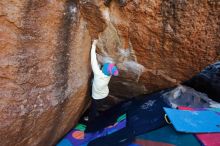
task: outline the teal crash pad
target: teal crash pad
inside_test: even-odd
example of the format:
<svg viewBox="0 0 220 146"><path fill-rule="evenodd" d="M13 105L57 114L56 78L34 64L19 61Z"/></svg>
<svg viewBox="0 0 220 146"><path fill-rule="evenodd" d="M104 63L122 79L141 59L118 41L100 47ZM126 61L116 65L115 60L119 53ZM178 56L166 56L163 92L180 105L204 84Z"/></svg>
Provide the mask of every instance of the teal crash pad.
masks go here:
<svg viewBox="0 0 220 146"><path fill-rule="evenodd" d="M191 111L172 109L168 108L164 108L165 111L171 122L176 130L180 132L193 133L209 133L220 132L220 115L212 111Z"/></svg>
<svg viewBox="0 0 220 146"><path fill-rule="evenodd" d="M201 145L198 140L197 140L193 134L178 132L170 125L163 127L144 134L136 137L136 139L150 140L156 142L162 142L161 144L162 146L164 142L165 143L177 146L199 146Z"/></svg>

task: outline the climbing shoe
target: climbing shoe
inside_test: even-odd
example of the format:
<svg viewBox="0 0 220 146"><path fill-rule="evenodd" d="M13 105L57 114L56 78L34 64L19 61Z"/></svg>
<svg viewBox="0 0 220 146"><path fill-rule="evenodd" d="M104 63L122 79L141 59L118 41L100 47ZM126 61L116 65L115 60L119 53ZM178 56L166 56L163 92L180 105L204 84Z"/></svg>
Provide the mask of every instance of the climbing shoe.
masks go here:
<svg viewBox="0 0 220 146"><path fill-rule="evenodd" d="M110 4L112 0L104 0L104 5L108 7L109 7Z"/></svg>
<svg viewBox="0 0 220 146"><path fill-rule="evenodd" d="M89 117L87 116L86 116L82 119L87 122L88 120L89 122Z"/></svg>
<svg viewBox="0 0 220 146"><path fill-rule="evenodd" d="M126 0L117 0L119 1L119 5L122 7L126 5Z"/></svg>

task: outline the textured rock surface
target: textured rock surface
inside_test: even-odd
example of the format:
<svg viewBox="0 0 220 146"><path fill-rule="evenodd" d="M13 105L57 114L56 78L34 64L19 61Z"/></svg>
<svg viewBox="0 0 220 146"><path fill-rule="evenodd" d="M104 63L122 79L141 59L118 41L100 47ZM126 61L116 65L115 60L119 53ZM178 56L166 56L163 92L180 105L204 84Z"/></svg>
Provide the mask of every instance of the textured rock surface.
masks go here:
<svg viewBox="0 0 220 146"><path fill-rule="evenodd" d="M91 74L89 52L92 38L99 38L99 58L102 63L108 60L116 62L120 70L120 77L112 78L110 86L110 99L121 99L173 86L189 78L207 65L219 59L220 49L220 5L218 1L212 0L197 1L179 0L129 0L126 7L120 8L114 0L109 8L105 8L101 0L81 0L76 2L72 0L13 0L7 1L1 0L0 5L0 124L0 137L1 145L7 146L22 145L33 145L46 146L55 144L76 122L87 104L88 82Z"/></svg>
<svg viewBox="0 0 220 146"><path fill-rule="evenodd" d="M0 93L0 137L1 145L7 146L9 145L13 146L17 145L21 146L30 145L48 146L53 144L67 132L77 121L84 107L84 104L89 103L86 99L88 84L91 72L90 68L89 55L91 39L86 28L86 23L81 16L78 5L71 1L47 0L40 0L21 1L14 0L10 1L0 1Z"/></svg>
<svg viewBox="0 0 220 146"><path fill-rule="evenodd" d="M102 55L102 59L113 60L119 66L121 75L117 78L112 79L111 86L111 96L124 97L134 96L143 93L147 93L164 88L174 86L191 77L202 69L207 65L214 62L219 59L220 53L220 2L213 0L196 1L180 0L159 0L161 1L148 0L144 1L138 0L128 1L127 6L122 8L118 6L117 1L113 1L110 8L103 7L102 2L97 2L98 10L102 12L103 18L106 22L107 26L105 30L99 34L99 48ZM90 32L94 34L94 27L89 28ZM99 17L92 17L95 19L102 22ZM87 19L88 23L94 24L90 19ZM93 13L88 13L85 15L89 15ZM86 7L87 3L83 5Z"/></svg>

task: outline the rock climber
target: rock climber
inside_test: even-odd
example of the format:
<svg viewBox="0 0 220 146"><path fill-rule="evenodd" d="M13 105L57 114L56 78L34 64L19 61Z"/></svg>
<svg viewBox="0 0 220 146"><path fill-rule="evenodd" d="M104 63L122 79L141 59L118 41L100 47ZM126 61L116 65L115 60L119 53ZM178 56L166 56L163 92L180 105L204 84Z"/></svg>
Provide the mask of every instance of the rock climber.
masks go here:
<svg viewBox="0 0 220 146"><path fill-rule="evenodd" d="M120 6L122 7L126 5L126 0L118 0ZM105 6L109 6L112 0L104 0L104 2Z"/></svg>
<svg viewBox="0 0 220 146"><path fill-rule="evenodd" d="M97 60L96 53L96 48L97 40L94 40L92 45L91 52L91 63L92 69L94 76L92 84L92 101L89 112L88 119L84 119L87 121L91 121L96 117L98 116L97 106L108 96L109 92L109 90L108 85L111 78L111 76L118 76L119 74L119 72L115 64L111 63L104 63L101 69L100 68Z"/></svg>

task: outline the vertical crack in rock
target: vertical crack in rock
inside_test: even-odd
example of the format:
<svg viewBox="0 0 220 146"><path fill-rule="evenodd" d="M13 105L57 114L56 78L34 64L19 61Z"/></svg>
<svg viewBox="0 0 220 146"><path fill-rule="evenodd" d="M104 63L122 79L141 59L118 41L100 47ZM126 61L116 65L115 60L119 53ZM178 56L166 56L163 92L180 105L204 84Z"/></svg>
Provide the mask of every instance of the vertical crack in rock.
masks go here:
<svg viewBox="0 0 220 146"><path fill-rule="evenodd" d="M68 87L68 72L70 60L69 58L70 54L70 45L73 35L71 34L73 26L74 25L76 24L77 20L77 8L76 1L74 0L68 0L65 4L64 16L61 20L61 25L59 30L58 39L57 39L59 42L57 47L56 58L57 61L55 67L55 81L56 79L55 88L55 99L52 99L51 103L53 107L54 106L58 106L57 112L59 110L58 114L59 113L54 120L54 125L52 129L49 133L47 137L44 139L49 139L52 141L47 143L49 143L53 142L55 137L54 135L59 127L58 128L59 123L63 120L63 110L66 105L69 101L67 96L66 91ZM62 103L63 104L58 104L58 103Z"/></svg>
<svg viewBox="0 0 220 146"><path fill-rule="evenodd" d="M56 59L57 61L55 67L55 77L56 81L55 88L56 91L55 91L57 98L57 99L52 102L53 107L54 106L58 104L61 101L66 98L66 96L65 92L68 87L67 80L68 82L68 77L69 61L70 49L71 35L71 31L73 24L76 20L76 13L77 9L76 6L76 2L73 0L68 0L65 5L65 10L63 18L61 20L62 24L61 24L57 40L59 41L58 43L56 55Z"/></svg>

